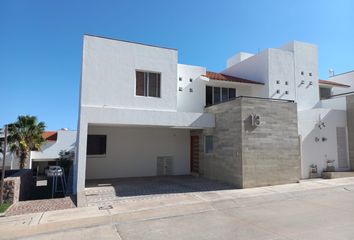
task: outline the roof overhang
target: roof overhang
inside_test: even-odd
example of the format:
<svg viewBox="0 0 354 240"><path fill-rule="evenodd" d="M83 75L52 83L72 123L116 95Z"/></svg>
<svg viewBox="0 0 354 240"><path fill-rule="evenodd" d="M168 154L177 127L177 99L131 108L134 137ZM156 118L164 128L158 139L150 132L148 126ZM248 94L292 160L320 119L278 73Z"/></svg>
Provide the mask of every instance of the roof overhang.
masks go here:
<svg viewBox="0 0 354 240"><path fill-rule="evenodd" d="M323 87L331 88L333 87L348 88L352 86L344 84L343 84L332 81L324 80L319 80L319 85Z"/></svg>
<svg viewBox="0 0 354 240"><path fill-rule="evenodd" d="M245 84L260 85L264 85L264 83L252 80L242 78L233 76L227 75L220 73L213 72L209 71L207 71L206 74L205 74L201 76L210 80L226 82L237 83Z"/></svg>

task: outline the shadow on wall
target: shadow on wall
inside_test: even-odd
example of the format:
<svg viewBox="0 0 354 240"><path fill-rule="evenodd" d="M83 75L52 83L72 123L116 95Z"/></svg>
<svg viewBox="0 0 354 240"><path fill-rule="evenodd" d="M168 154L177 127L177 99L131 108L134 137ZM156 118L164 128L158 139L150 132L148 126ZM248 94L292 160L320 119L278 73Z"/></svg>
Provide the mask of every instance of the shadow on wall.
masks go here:
<svg viewBox="0 0 354 240"><path fill-rule="evenodd" d="M310 178L310 165L317 165L318 177L321 176L322 171L326 169L327 165L327 160L334 160L335 169L338 170L337 138L337 127L345 127L345 123L340 124L338 120L340 117L338 110L320 111L319 109L317 116L318 120L307 118L312 120L310 121L303 121L304 126L306 124L311 125L311 130L302 140L302 178ZM349 160L347 156L347 162Z"/></svg>
<svg viewBox="0 0 354 240"><path fill-rule="evenodd" d="M245 132L252 132L258 127L256 126L252 125L252 120L253 122L252 117L253 119L252 115L249 115L244 121L244 128Z"/></svg>

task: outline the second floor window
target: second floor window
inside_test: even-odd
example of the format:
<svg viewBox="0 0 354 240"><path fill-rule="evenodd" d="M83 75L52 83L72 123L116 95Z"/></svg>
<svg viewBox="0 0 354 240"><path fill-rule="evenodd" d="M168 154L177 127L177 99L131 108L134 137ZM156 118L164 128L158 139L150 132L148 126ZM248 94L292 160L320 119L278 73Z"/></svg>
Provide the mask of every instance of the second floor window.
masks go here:
<svg viewBox="0 0 354 240"><path fill-rule="evenodd" d="M320 87L319 91L320 93L320 98L321 100L326 99L327 99L331 98L332 92L331 93L331 88Z"/></svg>
<svg viewBox="0 0 354 240"><path fill-rule="evenodd" d="M160 97L160 93L161 75L162 74L154 72L136 71L136 95L139 96Z"/></svg>
<svg viewBox="0 0 354 240"><path fill-rule="evenodd" d="M222 102L228 101L236 98L236 89L234 88L224 88L220 87L206 86L206 106L208 106Z"/></svg>

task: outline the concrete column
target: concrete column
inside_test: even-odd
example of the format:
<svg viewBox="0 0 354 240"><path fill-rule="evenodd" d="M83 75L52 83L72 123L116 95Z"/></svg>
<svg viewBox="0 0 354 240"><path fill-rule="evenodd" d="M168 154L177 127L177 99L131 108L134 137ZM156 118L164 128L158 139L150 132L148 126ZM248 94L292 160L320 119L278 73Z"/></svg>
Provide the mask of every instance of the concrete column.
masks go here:
<svg viewBox="0 0 354 240"><path fill-rule="evenodd" d="M85 186L86 172L86 154L87 142L88 124L85 120L80 120L79 127L78 126L77 145L77 149L76 160L74 166L74 186L74 194L76 191L77 197L77 203L78 207L82 207L86 206L86 201L84 193Z"/></svg>

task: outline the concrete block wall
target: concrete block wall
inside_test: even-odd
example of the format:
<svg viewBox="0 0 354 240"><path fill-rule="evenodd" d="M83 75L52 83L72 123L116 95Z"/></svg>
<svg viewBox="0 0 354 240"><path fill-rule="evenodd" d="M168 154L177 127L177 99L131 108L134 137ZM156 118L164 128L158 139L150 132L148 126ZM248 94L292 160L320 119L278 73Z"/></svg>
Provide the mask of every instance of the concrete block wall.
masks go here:
<svg viewBox="0 0 354 240"><path fill-rule="evenodd" d="M207 135L213 135L214 145L214 152L209 154L201 153L201 174L209 178L227 182L241 188L263 186L297 182L300 178L300 149L297 126L297 108L295 103L248 98L240 98L233 101L223 103L206 108L206 111L215 114L215 128L203 130L203 137ZM261 125L255 128L251 125L250 114L256 114L260 116L261 121Z"/></svg>
<svg viewBox="0 0 354 240"><path fill-rule="evenodd" d="M242 133L241 129L242 125L241 116L241 101L237 100L216 105L206 108L207 112L215 114L215 128L203 129L203 138L200 138L203 146L201 156L201 175L214 179L226 182L234 185L239 188L243 188L242 177L242 148L241 141ZM213 135L213 153L204 153L204 137L208 135Z"/></svg>
<svg viewBox="0 0 354 240"><path fill-rule="evenodd" d="M254 187L299 182L301 169L300 150L300 145L297 126L297 107L295 103L279 101L261 100L257 99L241 98L242 112L242 152L243 174L243 187ZM260 126L256 127L252 127L250 116L252 114L256 114L260 116Z"/></svg>
<svg viewBox="0 0 354 240"><path fill-rule="evenodd" d="M354 171L354 93L353 95L349 95L346 97L347 107L347 119L348 137L349 154L350 166L351 170Z"/></svg>

